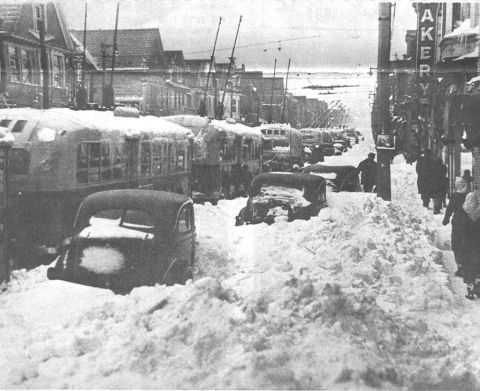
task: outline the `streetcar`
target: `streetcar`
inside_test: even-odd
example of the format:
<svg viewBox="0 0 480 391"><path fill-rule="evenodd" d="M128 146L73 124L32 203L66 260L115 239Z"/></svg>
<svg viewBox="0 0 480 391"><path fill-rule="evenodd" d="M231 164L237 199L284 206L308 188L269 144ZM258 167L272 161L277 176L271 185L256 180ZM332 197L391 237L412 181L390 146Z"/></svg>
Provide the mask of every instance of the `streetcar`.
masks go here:
<svg viewBox="0 0 480 391"><path fill-rule="evenodd" d="M263 124L258 127L264 138L263 150L262 155L265 168L270 171L279 171L290 170L294 164L303 165L304 161L304 154L302 138L302 133L298 130L287 124L274 123L276 124Z"/></svg>
<svg viewBox="0 0 480 391"><path fill-rule="evenodd" d="M333 139L330 133L327 129L323 128L301 128L300 131L302 135L302 140L304 147L316 146L321 148L324 156L330 156L334 155Z"/></svg>
<svg viewBox="0 0 480 391"><path fill-rule="evenodd" d="M233 119L217 120L191 115L178 115L163 118L187 128L191 130L195 136L192 169L192 199L198 203L210 202L215 206L220 198L233 198L239 195L245 195L252 178L262 170L262 135L259 130L238 123Z"/></svg>
<svg viewBox="0 0 480 391"><path fill-rule="evenodd" d="M153 116L140 117L139 112L129 108L119 107L112 111L76 111L64 108L43 110L28 108L0 109L0 126L6 128L15 138L8 158L9 190L8 196L13 212L10 236L12 240L13 267L33 267L52 260L62 239L71 236L74 218L80 202L89 194L103 190L127 188L139 188L170 191L190 195L191 191L190 185L193 137L190 130Z"/></svg>

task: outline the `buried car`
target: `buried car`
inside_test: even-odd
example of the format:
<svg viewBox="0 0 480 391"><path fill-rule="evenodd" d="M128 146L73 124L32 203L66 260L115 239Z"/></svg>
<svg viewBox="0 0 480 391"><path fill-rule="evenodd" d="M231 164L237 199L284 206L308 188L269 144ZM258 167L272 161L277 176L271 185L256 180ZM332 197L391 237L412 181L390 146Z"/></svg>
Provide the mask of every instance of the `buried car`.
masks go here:
<svg viewBox="0 0 480 391"><path fill-rule="evenodd" d="M185 283L192 276L195 250L195 229L193 205L191 199L183 195L160 191L135 189L137 190L112 190L95 193L84 199L79 208L74 225L74 235L64 241L54 267L48 269L48 279L58 279L97 287L108 288L117 293L128 293L135 287L144 285Z"/></svg>
<svg viewBox="0 0 480 391"><path fill-rule="evenodd" d="M358 171L355 167L350 165L332 166L321 164L314 164L306 167L302 170L303 173L308 174L312 174L320 176L326 180L327 191L338 192L342 191L353 192L361 191L360 183L358 175Z"/></svg>
<svg viewBox="0 0 480 391"><path fill-rule="evenodd" d="M252 181L246 206L240 212L236 217L236 221L235 225L266 223L271 224L278 220L291 221L298 219L308 220L313 216L318 215L321 208L326 207L326 182L323 177L300 173L285 173L273 172L259 174Z"/></svg>

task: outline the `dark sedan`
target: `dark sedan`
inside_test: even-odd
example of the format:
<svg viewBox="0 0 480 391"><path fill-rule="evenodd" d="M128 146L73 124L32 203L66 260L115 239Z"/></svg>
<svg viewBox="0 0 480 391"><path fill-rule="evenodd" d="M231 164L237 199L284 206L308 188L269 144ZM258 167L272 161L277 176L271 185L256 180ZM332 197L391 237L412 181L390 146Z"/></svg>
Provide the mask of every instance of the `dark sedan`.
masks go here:
<svg viewBox="0 0 480 391"><path fill-rule="evenodd" d="M74 226L74 236L66 240L54 268L48 268L48 279L59 279L99 287L108 288L117 293L127 293L135 287L144 285L184 283L190 278L194 269L195 237L195 227L193 205L191 199L183 195L153 190L112 190L92 194L85 199L80 206Z"/></svg>

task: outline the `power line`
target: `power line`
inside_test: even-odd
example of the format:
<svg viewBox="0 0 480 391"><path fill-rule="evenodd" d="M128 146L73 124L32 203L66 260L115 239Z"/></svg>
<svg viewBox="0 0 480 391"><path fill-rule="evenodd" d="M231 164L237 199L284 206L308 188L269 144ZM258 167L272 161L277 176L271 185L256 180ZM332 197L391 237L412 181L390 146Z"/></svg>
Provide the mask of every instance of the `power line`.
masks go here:
<svg viewBox="0 0 480 391"><path fill-rule="evenodd" d="M265 42L252 44L244 45L237 46L237 49L242 48L261 46L269 44L277 44L280 42L296 41L321 37L321 35L314 35L312 36L307 36L288 39L272 41ZM209 50L202 50L200 51L186 52L183 54L197 54L202 53L209 52ZM232 48L222 48L218 49L215 50L219 51L232 50L230 49Z"/></svg>

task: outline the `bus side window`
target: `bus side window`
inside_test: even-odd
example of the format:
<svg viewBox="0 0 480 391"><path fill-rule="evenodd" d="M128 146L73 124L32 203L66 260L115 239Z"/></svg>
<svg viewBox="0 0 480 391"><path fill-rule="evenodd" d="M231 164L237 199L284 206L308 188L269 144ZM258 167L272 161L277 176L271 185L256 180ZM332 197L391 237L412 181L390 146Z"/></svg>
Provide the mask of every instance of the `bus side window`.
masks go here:
<svg viewBox="0 0 480 391"><path fill-rule="evenodd" d="M150 141L143 141L141 144L141 176L144 177L150 175L151 175L151 161L152 163L151 145Z"/></svg>
<svg viewBox="0 0 480 391"><path fill-rule="evenodd" d="M100 166L101 154L101 143L97 142L87 144L88 148L88 182L98 182L100 179L100 170L101 164Z"/></svg>
<svg viewBox="0 0 480 391"><path fill-rule="evenodd" d="M122 155L119 149L118 145L115 144L113 147L113 179L122 179L124 176L125 168L125 164L122 158Z"/></svg>
<svg viewBox="0 0 480 391"><path fill-rule="evenodd" d="M101 172L101 179L104 180L111 180L112 178L111 156L110 151L110 145L107 143L102 143L101 146L101 159L102 163Z"/></svg>
<svg viewBox="0 0 480 391"><path fill-rule="evenodd" d="M82 143L78 145L77 150L77 158L76 156L77 164L77 170L76 174L77 182L80 183L87 183L87 144L83 143Z"/></svg>
<svg viewBox="0 0 480 391"><path fill-rule="evenodd" d="M152 147L152 154L153 170L153 174L156 175L161 175L162 161L162 149L163 147L161 143L157 141L154 141Z"/></svg>
<svg viewBox="0 0 480 391"><path fill-rule="evenodd" d="M179 143L176 146L176 171L184 171L185 169L185 149L183 144Z"/></svg>

